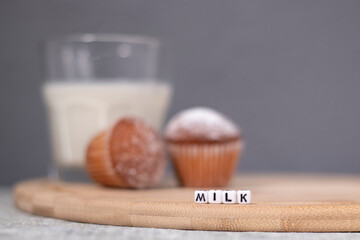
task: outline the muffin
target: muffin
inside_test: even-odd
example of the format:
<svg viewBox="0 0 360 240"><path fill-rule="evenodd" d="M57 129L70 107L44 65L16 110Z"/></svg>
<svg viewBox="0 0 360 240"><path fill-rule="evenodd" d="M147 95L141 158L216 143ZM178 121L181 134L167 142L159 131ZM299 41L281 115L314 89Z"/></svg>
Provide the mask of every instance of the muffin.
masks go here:
<svg viewBox="0 0 360 240"><path fill-rule="evenodd" d="M243 148L243 140L239 128L229 119L216 111L209 108L197 107L180 112L171 119L166 127L165 134L168 149L173 161L177 174L182 185L188 187L222 187L227 185L232 177Z"/></svg>
<svg viewBox="0 0 360 240"><path fill-rule="evenodd" d="M161 136L150 126L140 119L127 117L121 119L111 128L101 133L92 140L87 150L87 156L86 167L91 178L102 185L115 187L140 188L152 187L157 184L163 175L165 167L165 148Z"/></svg>

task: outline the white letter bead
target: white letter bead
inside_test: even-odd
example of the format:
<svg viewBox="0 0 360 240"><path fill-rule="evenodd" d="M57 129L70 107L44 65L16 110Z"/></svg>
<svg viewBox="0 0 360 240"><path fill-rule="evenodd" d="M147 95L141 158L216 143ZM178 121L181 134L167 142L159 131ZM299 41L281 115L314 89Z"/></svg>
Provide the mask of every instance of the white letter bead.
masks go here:
<svg viewBox="0 0 360 240"><path fill-rule="evenodd" d="M208 191L195 191L194 195L194 199L195 203L208 203Z"/></svg>
<svg viewBox="0 0 360 240"><path fill-rule="evenodd" d="M246 204L251 203L251 191L249 190L238 190L237 193L237 203L242 204Z"/></svg>
<svg viewBox="0 0 360 240"><path fill-rule="evenodd" d="M209 190L208 201L210 203L222 203L222 191L220 190Z"/></svg>
<svg viewBox="0 0 360 240"><path fill-rule="evenodd" d="M236 203L236 191L232 190L224 190L222 193L222 203L227 204L232 204Z"/></svg>

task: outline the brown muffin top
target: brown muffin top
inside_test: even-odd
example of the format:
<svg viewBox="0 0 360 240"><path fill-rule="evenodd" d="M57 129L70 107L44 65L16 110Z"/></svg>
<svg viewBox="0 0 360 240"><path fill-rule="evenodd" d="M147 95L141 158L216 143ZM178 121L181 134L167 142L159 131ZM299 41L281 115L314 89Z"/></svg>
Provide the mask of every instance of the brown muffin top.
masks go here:
<svg viewBox="0 0 360 240"><path fill-rule="evenodd" d="M165 161L165 155L163 143L161 138L152 127L148 125L142 120L135 118L123 118L114 125L110 138L110 152L112 163L116 172L132 187L139 188L152 186L160 180L164 171Z"/></svg>
<svg viewBox="0 0 360 240"><path fill-rule="evenodd" d="M173 117L168 124L165 131L165 136L168 141L176 143L213 143L224 142L234 140L239 138L241 133L238 127L229 119L216 111L209 108L197 107L182 111Z"/></svg>

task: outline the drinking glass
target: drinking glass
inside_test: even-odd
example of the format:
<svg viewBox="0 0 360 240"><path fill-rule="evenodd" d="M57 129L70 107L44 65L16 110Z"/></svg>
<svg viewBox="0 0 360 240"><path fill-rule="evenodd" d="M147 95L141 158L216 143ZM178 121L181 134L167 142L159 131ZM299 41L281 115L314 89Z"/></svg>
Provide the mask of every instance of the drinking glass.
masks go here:
<svg viewBox="0 0 360 240"><path fill-rule="evenodd" d="M160 78L158 72L160 40L150 37L112 34L79 34L54 38L47 41L45 50L46 68L46 82L41 86L48 115L53 157L53 162L51 170L51 175L59 176L61 180L82 181L88 178L85 170L86 150L89 143L95 135L111 126L115 121L124 116L132 116L142 118L155 128L160 130L169 105L172 93L172 86L169 79Z"/></svg>

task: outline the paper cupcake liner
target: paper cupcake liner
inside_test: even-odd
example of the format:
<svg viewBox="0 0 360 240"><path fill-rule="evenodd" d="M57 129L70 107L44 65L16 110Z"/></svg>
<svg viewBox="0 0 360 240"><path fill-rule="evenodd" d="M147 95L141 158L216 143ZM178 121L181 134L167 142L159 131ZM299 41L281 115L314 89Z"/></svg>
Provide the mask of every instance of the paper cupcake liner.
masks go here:
<svg viewBox="0 0 360 240"><path fill-rule="evenodd" d="M243 148L243 141L237 140L226 143L200 144L180 144L172 143L168 145L177 173L182 185L189 187L222 187L228 184L234 172Z"/></svg>

